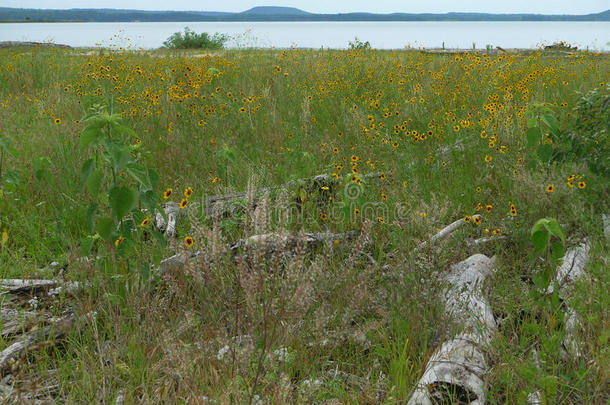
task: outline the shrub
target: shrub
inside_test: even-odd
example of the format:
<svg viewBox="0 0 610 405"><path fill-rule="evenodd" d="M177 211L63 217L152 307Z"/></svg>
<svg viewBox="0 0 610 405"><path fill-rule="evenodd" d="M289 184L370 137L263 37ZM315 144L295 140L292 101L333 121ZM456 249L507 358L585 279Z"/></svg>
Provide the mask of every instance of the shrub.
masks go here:
<svg viewBox="0 0 610 405"><path fill-rule="evenodd" d="M173 34L164 42L164 47L172 49L188 49L192 48L211 49L222 49L225 43L230 39L228 35L217 33L211 35L205 32L203 33L197 33L193 31L188 27L185 27L184 32L177 32Z"/></svg>
<svg viewBox="0 0 610 405"><path fill-rule="evenodd" d="M371 48L369 41L364 42L359 39L356 36L353 41L349 41L349 49L354 50L370 50Z"/></svg>

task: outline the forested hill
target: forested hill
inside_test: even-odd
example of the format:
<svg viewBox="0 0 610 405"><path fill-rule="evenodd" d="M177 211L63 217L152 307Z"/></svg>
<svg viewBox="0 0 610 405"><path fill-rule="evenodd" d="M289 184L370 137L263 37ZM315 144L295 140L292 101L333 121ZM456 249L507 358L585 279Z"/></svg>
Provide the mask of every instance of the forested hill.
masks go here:
<svg viewBox="0 0 610 405"><path fill-rule="evenodd" d="M198 11L152 11L108 9L69 9L65 10L9 8L0 7L0 21L74 21L97 22L133 22L137 21L154 22L226 21L610 21L610 9L600 13L581 15L506 14L467 13L423 14L396 13L388 14L358 13L324 14L309 13L299 9L287 7L255 7L249 10L237 13Z"/></svg>

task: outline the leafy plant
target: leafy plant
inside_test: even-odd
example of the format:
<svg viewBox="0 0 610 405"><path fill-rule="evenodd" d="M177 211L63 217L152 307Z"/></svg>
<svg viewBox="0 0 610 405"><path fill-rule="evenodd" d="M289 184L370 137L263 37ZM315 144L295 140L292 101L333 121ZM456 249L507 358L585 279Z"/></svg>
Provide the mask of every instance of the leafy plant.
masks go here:
<svg viewBox="0 0 610 405"><path fill-rule="evenodd" d="M123 249L130 245L129 236L136 232L137 227L145 218L138 206L142 206L152 213L156 210L161 211L155 189L160 178L155 170L144 166L139 161L141 154L139 144L130 144L129 140L137 136L133 130L121 124L120 114L107 113L104 106L98 105L92 107L92 113L82 120L88 124L83 131L80 140L81 151L92 147L94 153L82 166L80 179L81 187L86 188L93 200L87 211L87 220L90 232L97 232L81 241L82 252L88 253L97 239L102 239L108 242L115 241L114 245Z"/></svg>
<svg viewBox="0 0 610 405"><path fill-rule="evenodd" d="M371 48L369 41L364 42L362 41L357 37L355 37L353 41L349 41L349 49L354 50L370 50Z"/></svg>
<svg viewBox="0 0 610 405"><path fill-rule="evenodd" d="M584 95L579 99L575 108L576 117L571 131L560 135L564 147L557 153L557 160L564 161L576 160L584 162L592 172L610 178L610 91L606 85L592 90Z"/></svg>
<svg viewBox="0 0 610 405"><path fill-rule="evenodd" d="M553 110L547 105L540 103L535 103L532 110L529 113L527 124L528 129L526 133L527 139L527 147L529 152L536 159L530 160L530 169L536 168L537 162L545 164L550 164L557 151L552 146L552 141L558 139L560 135L560 125L558 120L555 116Z"/></svg>
<svg viewBox="0 0 610 405"><path fill-rule="evenodd" d="M533 225L531 232L531 241L534 247L534 254L542 256L553 264L557 264L560 259L565 255L565 235L557 220L553 218L542 218Z"/></svg>
<svg viewBox="0 0 610 405"><path fill-rule="evenodd" d="M230 39L229 35L218 33L211 35L205 32L201 33L196 33L188 27L185 27L184 32L177 32L171 35L163 44L166 48L173 49L189 49L193 48L206 49L222 49L226 42Z"/></svg>
<svg viewBox="0 0 610 405"><path fill-rule="evenodd" d="M610 93L606 86L594 89L580 98L575 109L576 119L572 125L570 131L560 129L560 124L551 107L540 103L534 104L527 122L527 143L529 151L542 163L547 164L555 162L575 161L585 163L592 172L601 175L610 176ZM531 161L531 167L535 166L535 161Z"/></svg>

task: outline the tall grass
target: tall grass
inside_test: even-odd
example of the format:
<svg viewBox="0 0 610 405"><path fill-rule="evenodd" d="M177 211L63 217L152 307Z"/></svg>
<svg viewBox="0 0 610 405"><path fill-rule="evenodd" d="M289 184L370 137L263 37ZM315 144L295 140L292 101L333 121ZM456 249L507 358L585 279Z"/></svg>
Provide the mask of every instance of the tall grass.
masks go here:
<svg viewBox="0 0 610 405"><path fill-rule="evenodd" d="M374 50L324 51L290 50L226 51L220 56L195 57L157 52L118 52L82 55L78 51L1 49L0 54L0 134L10 137L16 156L5 156L0 196L0 232L7 230L0 254L3 277L57 277L89 281L90 287L78 296L44 301L42 307L53 314L71 305L82 316L64 348L32 354L15 372L18 381L59 381L58 399L69 402L113 401L123 389L128 402L204 402L204 397L223 403L319 403L332 400L343 403L405 403L430 356L453 326L440 305L445 269L474 251L463 240L505 234L480 249L499 258L488 292L497 317L506 319L491 354L492 373L488 377L492 403L515 403L541 385L556 403L604 403L607 380L607 259L598 219L608 198L608 178L589 170L586 164L568 160L531 170L525 135L527 114L534 102L548 103L564 130L572 130L580 94L597 88L607 92L609 57L605 54L578 53L570 56L534 52L517 55L491 55L475 52L448 55ZM322 173L336 173L343 183L336 189L305 193L297 186L269 195L264 213L212 219L194 211L179 225L178 238L160 249L152 240L139 242L135 255L82 258L79 243L88 234L87 209L92 200L80 186L79 171L87 156L78 152L81 121L93 104L104 104L137 133L139 159L159 171L161 190L174 189L173 201L180 202L184 188L193 187L192 203L208 196L276 185ZM584 359L566 358L549 349L541 368L532 367L531 347L553 343L556 331L548 328L555 316L528 295L534 265L528 261L530 225L543 216L557 217L572 240L586 235L593 243L590 278L580 283L572 299L584 320ZM279 252L257 261L232 262L222 251L225 244L257 232L284 230L299 232L359 230L362 238L346 245L324 246L315 251ZM483 214L483 223L465 227L441 249L417 251L417 245L447 223L478 212ZM205 249L208 260L156 280L149 271L175 251ZM567 177L579 175L587 187L568 187ZM363 181L352 195L349 189L354 170ZM181 240L192 235L195 246L187 249ZM297 206L292 216L282 215L282 208ZM518 212L510 215L510 202Z"/></svg>

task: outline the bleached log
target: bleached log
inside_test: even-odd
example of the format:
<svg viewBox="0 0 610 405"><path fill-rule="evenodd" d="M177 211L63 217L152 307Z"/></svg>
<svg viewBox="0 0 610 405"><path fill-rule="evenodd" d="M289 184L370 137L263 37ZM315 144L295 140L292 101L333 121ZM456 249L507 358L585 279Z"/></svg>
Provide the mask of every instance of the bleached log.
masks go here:
<svg viewBox="0 0 610 405"><path fill-rule="evenodd" d="M51 324L42 329L31 332L21 337L9 346L0 352L0 374L4 375L11 365L24 354L27 350L36 348L36 345L50 339L61 339L67 334L74 324L75 319L73 313L66 316L53 320Z"/></svg>
<svg viewBox="0 0 610 405"><path fill-rule="evenodd" d="M457 403L484 404L486 396L485 387L485 377L489 368L485 358L484 351L497 331L497 327L491 307L485 298L482 289L483 282L490 275L495 262L495 258L489 258L481 254L476 254L452 267L447 279L450 286L445 292L445 309L461 326L461 332L451 339L443 343L440 348L432 355L420 380L408 404L413 405L430 405L441 402L442 398L451 399Z"/></svg>
<svg viewBox="0 0 610 405"><path fill-rule="evenodd" d="M610 215L603 214L602 217L603 231L604 235L607 240L610 240Z"/></svg>
<svg viewBox="0 0 610 405"><path fill-rule="evenodd" d="M445 238L465 224L468 223L462 218L455 221L449 225L440 230L437 234L433 235L430 239L419 244L418 247L420 249L424 248L429 245L431 245L440 240ZM475 215L471 217L474 221L475 218L480 218L480 215Z"/></svg>
<svg viewBox="0 0 610 405"><path fill-rule="evenodd" d="M69 281L65 282L61 280L35 279L5 279L0 281L0 289L3 290L1 294L39 293L45 290L48 290L47 295L52 296L58 295L60 292L69 293L74 293L82 288L86 283L75 282Z"/></svg>
<svg viewBox="0 0 610 405"><path fill-rule="evenodd" d="M230 246L229 250L235 254L242 252L249 252L255 250L261 251L267 254L280 250L285 250L289 251L293 250L300 244L305 245L305 249L311 249L327 241L334 241L341 242L355 238L355 232L351 232L338 234L326 233L315 233L278 232L259 235L255 235L238 241Z"/></svg>
<svg viewBox="0 0 610 405"><path fill-rule="evenodd" d="M22 330L24 324L36 318L38 314L32 311L20 311L13 309L2 309L1 313L2 325L2 329L0 335L4 338L11 336L18 333Z"/></svg>
<svg viewBox="0 0 610 405"><path fill-rule="evenodd" d="M588 255L590 248L589 243L584 242L573 248L568 249L564 256L562 264L558 270L555 279L559 287L562 298L568 293L575 281L576 281L585 275L585 266L588 259ZM547 290L548 295L554 293L554 283L551 283Z"/></svg>
<svg viewBox="0 0 610 405"><path fill-rule="evenodd" d="M53 287L58 284L58 280L32 279L4 279L0 281L0 289L3 289L2 294L14 294L26 292L34 293L35 292Z"/></svg>
<svg viewBox="0 0 610 405"><path fill-rule="evenodd" d="M560 297L565 301L569 295L575 282L584 276L590 248L589 242L580 242L578 246L569 249L564 256L563 262L556 274L555 280L560 289L559 292ZM566 303L565 332L563 343L565 350L577 357L581 356L577 337L577 333L581 325L580 319L577 313ZM554 290L554 283L550 283L546 293L552 294Z"/></svg>
<svg viewBox="0 0 610 405"><path fill-rule="evenodd" d="M554 285L556 281L560 289L559 294L563 299L570 288L571 284L585 274L585 266L588 256L589 246L586 242L578 245L577 247L569 249L564 256L563 262L557 272L553 282L549 286L546 291L547 294L552 294L555 288ZM564 324L565 332L563 343L564 349L578 357L581 355L576 337L577 330L580 324L580 320L576 312L566 304L566 311ZM540 405L543 403L541 390L537 390L527 395L527 403L531 405ZM540 365L535 348L532 353L535 365L540 369Z"/></svg>
<svg viewBox="0 0 610 405"><path fill-rule="evenodd" d="M337 234L329 233L308 233L286 232L277 232L268 234L256 235L242 239L232 244L227 245L227 251L230 252L232 258L243 257L247 257L255 252L263 256L267 256L279 250L286 251L295 251L299 245L304 247L307 252L320 245L329 241L341 243L353 239L357 233L351 232ZM174 270L181 268L191 261L197 261L207 257L206 251L198 251L194 253L186 252L179 253L164 260L160 264L157 272L161 275ZM211 257L210 261L214 261Z"/></svg>
<svg viewBox="0 0 610 405"><path fill-rule="evenodd" d="M237 200L242 200L248 197L247 192L229 194L209 197L200 202L193 202L188 204L185 210L200 209L207 216L222 217L234 215L235 204L228 204ZM255 209L261 196L268 195L270 192L294 187L300 184L304 185L308 192L312 192L323 187L331 187L342 181L333 177L332 174L321 174L308 178L304 178L290 181L278 186L265 187L256 190L252 204L252 209ZM157 212L154 217L155 226L162 232L170 236L175 236L176 224L183 211L180 209L178 204L171 202L163 205L163 209L167 217L167 223L162 214ZM381 179L381 173L375 172L360 176L362 180L377 179Z"/></svg>
<svg viewBox="0 0 610 405"><path fill-rule="evenodd" d="M175 234L177 221L181 210L177 203L168 203L163 205L163 209L167 217L167 222L162 214L158 212L155 215L155 224L158 229L162 232L169 236L174 236Z"/></svg>

